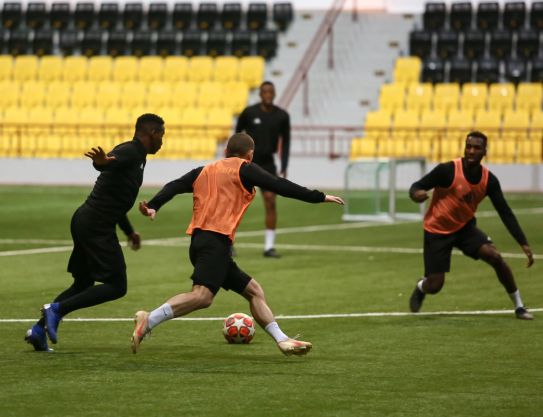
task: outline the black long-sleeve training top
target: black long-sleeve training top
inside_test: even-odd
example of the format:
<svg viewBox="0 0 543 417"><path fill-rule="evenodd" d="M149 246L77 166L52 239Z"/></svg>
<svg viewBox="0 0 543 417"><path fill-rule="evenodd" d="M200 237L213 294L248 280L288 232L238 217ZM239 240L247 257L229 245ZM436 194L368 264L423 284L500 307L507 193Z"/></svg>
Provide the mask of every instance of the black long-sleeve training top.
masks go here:
<svg viewBox="0 0 543 417"><path fill-rule="evenodd" d="M325 198L325 194L317 190L311 190L290 181L284 178L274 176L270 174L257 165L252 163L245 163L240 166L239 172L241 181L244 187L251 193L255 186L274 192L285 197L293 198L312 203L318 203L323 202ZM172 199L177 194L189 193L193 192L193 184L202 171L203 167L197 167L181 177L166 184L151 200L148 204L148 207L158 210L166 203Z"/></svg>
<svg viewBox="0 0 543 417"><path fill-rule="evenodd" d="M515 216L504 197L499 181L496 176L489 171L486 193L507 229L517 242L521 245L527 245L527 240ZM413 183L409 191L410 195L419 190L425 190L427 191L436 187L447 188L451 186L454 179L455 172L454 161L438 164L434 169L418 181ZM480 182L482 175L482 166L472 172L466 168L464 159L462 159L464 175L467 181L472 184L476 184Z"/></svg>
<svg viewBox="0 0 543 417"><path fill-rule="evenodd" d="M105 166L93 166L101 173L95 183L94 187L85 203L92 208L119 225L126 235L130 235L134 231L126 215L134 204L142 184L147 152L144 145L135 137L134 140L117 145L108 155L117 158Z"/></svg>
<svg viewBox="0 0 543 417"><path fill-rule="evenodd" d="M273 154L277 152L279 137L282 137L281 168L281 172L286 172L288 164L290 149L290 119L288 114L285 110L273 105L271 112L263 111L259 103L245 108L238 118L236 126L236 132L240 132L244 131L252 137L255 143L254 160L259 161L266 160L272 158Z"/></svg>

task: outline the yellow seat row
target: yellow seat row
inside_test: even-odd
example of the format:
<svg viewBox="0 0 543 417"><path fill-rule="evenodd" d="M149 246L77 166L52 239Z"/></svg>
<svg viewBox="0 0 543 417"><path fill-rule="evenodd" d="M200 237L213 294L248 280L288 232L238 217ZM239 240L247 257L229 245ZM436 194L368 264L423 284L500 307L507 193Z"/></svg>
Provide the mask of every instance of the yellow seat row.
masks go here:
<svg viewBox="0 0 543 417"><path fill-rule="evenodd" d="M74 82L56 81L51 82L39 81L18 82L5 80L0 82L0 109L13 106L28 107L34 107L45 106L53 108L64 106L70 106L78 108L93 107L109 108L116 107L136 107L147 106L151 109L168 106L184 108L194 106L209 108L219 107L227 109L232 113L237 114L242 111L248 100L248 90L246 84L239 81L221 82L211 81L198 83L194 82L158 82L149 83L138 81L119 82L107 81L96 82L90 81L78 81Z"/></svg>
<svg viewBox="0 0 543 417"><path fill-rule="evenodd" d="M368 137L356 138L351 142L350 159L385 157L423 157L434 161L441 162L457 158L463 155L465 141L458 138L439 137L433 140L428 138L420 137L409 138L392 136L384 137ZM488 148L487 161L491 163L520 163L533 164L542 162L542 142L541 138L529 138L515 139L501 138L489 142Z"/></svg>
<svg viewBox="0 0 543 417"><path fill-rule="evenodd" d="M214 58L203 56L189 58L181 56L172 56L164 57L148 56L140 58L129 56L114 58L107 56L97 56L89 58L80 56L63 57L59 56L46 56L39 58L33 55L22 55L14 58L9 55L0 55L0 80L27 81L31 80L52 81L114 81L118 82L135 81L142 81L146 82L163 81L171 82L186 81L200 82L205 81L216 81L220 82L239 81L246 83L249 88L258 87L263 80L265 65L263 58L253 56L240 58L228 56Z"/></svg>
<svg viewBox="0 0 543 417"><path fill-rule="evenodd" d="M502 112L513 109L532 111L540 111L543 95L543 88L541 83L519 83L517 90L512 83L498 83L489 85L482 83L467 83L461 86L455 83L440 83L433 85L429 83L415 83L406 84L402 83L384 84L381 89L379 100L379 108L392 111L403 109L419 111L430 108L447 112L454 109L472 110L486 109Z"/></svg>

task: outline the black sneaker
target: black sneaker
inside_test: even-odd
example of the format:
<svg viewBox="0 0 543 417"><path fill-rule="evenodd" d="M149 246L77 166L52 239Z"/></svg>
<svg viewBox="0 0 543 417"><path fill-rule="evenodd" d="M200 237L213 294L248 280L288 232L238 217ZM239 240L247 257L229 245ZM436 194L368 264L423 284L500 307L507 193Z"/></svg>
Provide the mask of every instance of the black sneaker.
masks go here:
<svg viewBox="0 0 543 417"><path fill-rule="evenodd" d="M419 290L418 286L416 286L410 298L409 303L410 311L415 313L420 311L418 310L420 310L426 294Z"/></svg>
<svg viewBox="0 0 543 417"><path fill-rule="evenodd" d="M520 307L515 310L515 312L516 318L524 320L533 320L534 318L533 314L528 311L525 307Z"/></svg>
<svg viewBox="0 0 543 417"><path fill-rule="evenodd" d="M274 258L280 258L280 256L273 247L263 252L263 256L265 257Z"/></svg>

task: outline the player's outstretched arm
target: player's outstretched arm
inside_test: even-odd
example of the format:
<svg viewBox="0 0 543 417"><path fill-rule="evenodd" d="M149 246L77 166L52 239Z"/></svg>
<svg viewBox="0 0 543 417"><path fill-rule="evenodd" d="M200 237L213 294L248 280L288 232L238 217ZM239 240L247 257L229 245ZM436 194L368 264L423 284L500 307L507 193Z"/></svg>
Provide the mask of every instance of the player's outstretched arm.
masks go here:
<svg viewBox="0 0 543 417"><path fill-rule="evenodd" d="M156 216L156 210L148 207L148 202L145 200L139 203L139 209L140 213L147 217L149 217L153 221Z"/></svg>
<svg viewBox="0 0 543 417"><path fill-rule="evenodd" d="M530 247L526 244L527 245L521 245L522 250L523 250L526 255L528 259L527 266L528 268L532 266L534 264L534 260L533 253Z"/></svg>
<svg viewBox="0 0 543 417"><path fill-rule="evenodd" d="M129 235L128 236L128 244L132 250L136 251L140 249L141 247L141 238L140 234L134 231Z"/></svg>
<svg viewBox="0 0 543 417"><path fill-rule="evenodd" d="M83 154L91 159L92 159L94 165L99 167L103 167L108 165L117 158L114 156L108 156L102 148L99 146L96 148L91 148L91 150Z"/></svg>
<svg viewBox="0 0 543 417"><path fill-rule="evenodd" d="M410 197L413 201L417 203L421 203L428 199L429 198L427 190L419 189L418 190L414 190L410 192Z"/></svg>
<svg viewBox="0 0 543 417"><path fill-rule="evenodd" d="M328 202L335 203L340 205L344 205L344 200L340 197L332 195L325 195L325 199L324 202Z"/></svg>

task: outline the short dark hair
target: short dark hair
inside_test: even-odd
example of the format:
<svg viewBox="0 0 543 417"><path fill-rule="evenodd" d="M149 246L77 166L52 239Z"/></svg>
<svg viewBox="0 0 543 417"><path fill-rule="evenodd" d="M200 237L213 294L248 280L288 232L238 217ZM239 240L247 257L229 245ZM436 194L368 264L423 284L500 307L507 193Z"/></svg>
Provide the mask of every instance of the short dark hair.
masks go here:
<svg viewBox="0 0 543 417"><path fill-rule="evenodd" d="M155 114L150 113L146 113L138 117L135 127L136 131L142 131L149 130L162 127L164 124L164 120L159 116Z"/></svg>
<svg viewBox="0 0 543 417"><path fill-rule="evenodd" d="M274 82L269 81L265 80L267 81L262 82L259 88L261 90L264 86L269 85L273 87L274 89L275 87L273 83Z"/></svg>
<svg viewBox="0 0 543 417"><path fill-rule="evenodd" d="M473 131L469 133L468 133L466 137L466 140L468 137L472 137L482 139L484 147L488 146L487 145L487 142L488 140L486 135L479 131Z"/></svg>
<svg viewBox="0 0 543 417"><path fill-rule="evenodd" d="M237 156L240 157L245 156L250 150L254 150L254 142L251 136L245 133L241 132L233 135L229 138L226 149L226 156L229 157Z"/></svg>

